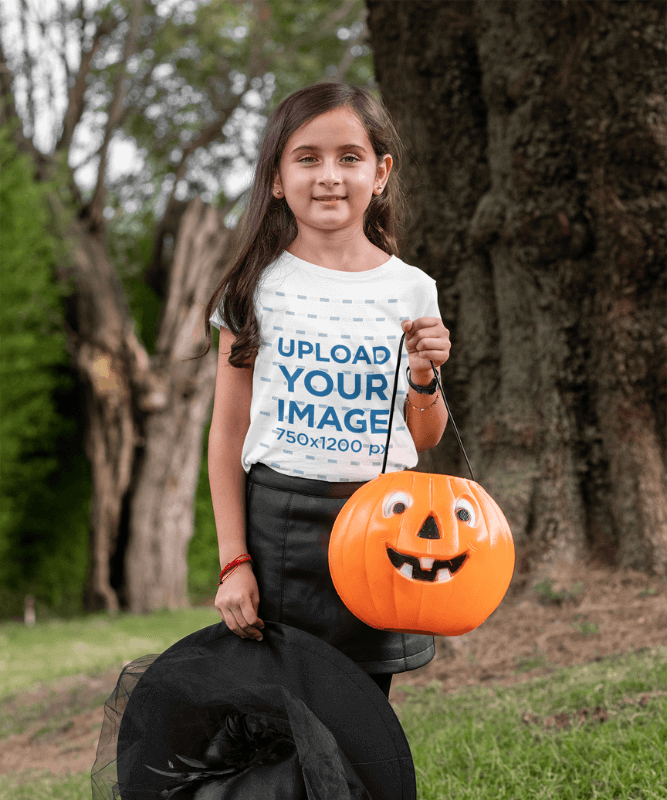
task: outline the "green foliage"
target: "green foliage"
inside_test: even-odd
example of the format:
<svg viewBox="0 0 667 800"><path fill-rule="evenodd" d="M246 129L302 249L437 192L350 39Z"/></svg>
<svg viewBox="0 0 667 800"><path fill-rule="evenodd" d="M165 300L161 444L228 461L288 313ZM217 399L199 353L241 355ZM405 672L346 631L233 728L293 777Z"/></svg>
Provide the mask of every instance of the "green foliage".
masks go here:
<svg viewBox="0 0 667 800"><path fill-rule="evenodd" d="M564 670L511 688L479 688L443 695L437 683L423 690L412 689L398 712L409 741L415 763L420 800L440 800L444 797L471 800L578 800L589 797L601 800L656 800L667 796L667 691L667 650L660 648Z"/></svg>
<svg viewBox="0 0 667 800"><path fill-rule="evenodd" d="M0 131L0 250L2 254L0 329L0 616L22 613L24 595L31 592L39 603L47 604L63 612L79 607L86 565L87 531L87 499L90 491L76 411L77 390L71 376L64 332L63 298L53 276L54 261L62 253L61 244L52 232L45 200L50 186L36 184L29 159L18 154L6 129Z"/></svg>
<svg viewBox="0 0 667 800"><path fill-rule="evenodd" d="M292 91L319 80L335 78L366 85L373 83L371 52L362 39L364 3L360 0L269 0L257 3L212 0L174 4L168 13L166 3L147 3L135 54L128 63L128 109L116 138L133 144L139 156L137 168L119 168L109 180L109 207L134 212L152 204L158 209L172 190L183 155L188 152L187 168L180 174L176 197L182 201L200 193L208 203L224 196L224 183L230 171L251 170L266 112ZM90 67L88 97L97 99L103 116L122 65L116 58L123 48L128 26L119 24L104 40ZM117 18L126 18L131 4L112 2Z"/></svg>

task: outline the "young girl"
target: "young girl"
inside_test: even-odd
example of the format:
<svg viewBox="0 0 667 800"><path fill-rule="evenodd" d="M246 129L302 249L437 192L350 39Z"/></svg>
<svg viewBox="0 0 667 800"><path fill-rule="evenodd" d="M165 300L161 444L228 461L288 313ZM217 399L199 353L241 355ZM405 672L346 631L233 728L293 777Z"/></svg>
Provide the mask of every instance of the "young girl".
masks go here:
<svg viewBox="0 0 667 800"><path fill-rule="evenodd" d="M435 387L430 361L439 368L449 357L449 335L439 315L435 282L423 272L398 260L396 242L402 199L394 162L402 147L387 112L365 89L323 82L293 93L277 107L266 128L248 208L241 225L238 254L209 301L206 317L220 330L219 360L208 456L211 489L222 569L244 553L252 557L225 573L214 601L224 622L237 636L262 641L263 619L281 622L312 633L338 648L367 671L388 697L392 674L421 667L434 657L433 637L370 629L347 610L334 589L328 566L328 541L337 514L356 488L380 474L390 409L392 384L401 332L405 330L409 372L400 376L387 471L400 470L416 465L418 453L439 443L448 416Z"/></svg>

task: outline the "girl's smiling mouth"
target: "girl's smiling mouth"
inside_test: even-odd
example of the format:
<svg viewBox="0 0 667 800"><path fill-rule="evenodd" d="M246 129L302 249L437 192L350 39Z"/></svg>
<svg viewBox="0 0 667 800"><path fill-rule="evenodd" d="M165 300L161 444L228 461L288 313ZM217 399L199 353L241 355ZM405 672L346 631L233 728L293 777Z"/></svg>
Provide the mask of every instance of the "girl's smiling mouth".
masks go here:
<svg viewBox="0 0 667 800"><path fill-rule="evenodd" d="M319 202L335 202L346 199L345 196L324 195L320 196L314 197L315 200Z"/></svg>

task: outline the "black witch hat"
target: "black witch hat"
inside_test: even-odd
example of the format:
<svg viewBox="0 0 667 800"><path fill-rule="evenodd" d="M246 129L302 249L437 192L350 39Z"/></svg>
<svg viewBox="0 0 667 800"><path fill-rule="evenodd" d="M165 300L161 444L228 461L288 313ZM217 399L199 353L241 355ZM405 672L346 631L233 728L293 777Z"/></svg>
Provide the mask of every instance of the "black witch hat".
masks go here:
<svg viewBox="0 0 667 800"><path fill-rule="evenodd" d="M105 704L105 716L92 775L93 800L315 800L417 800L413 759L402 728L385 695L361 668L335 648L312 635L283 624L266 622L262 641L238 638L221 622L187 636L159 656L146 656L129 664L121 673L115 690Z"/></svg>

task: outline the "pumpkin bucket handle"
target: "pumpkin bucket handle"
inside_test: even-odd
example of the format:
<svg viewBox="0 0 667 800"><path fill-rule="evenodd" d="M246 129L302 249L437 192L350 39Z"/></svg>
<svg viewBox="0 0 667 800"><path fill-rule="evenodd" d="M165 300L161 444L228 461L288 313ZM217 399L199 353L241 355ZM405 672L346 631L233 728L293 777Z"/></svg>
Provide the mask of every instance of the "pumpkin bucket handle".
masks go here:
<svg viewBox="0 0 667 800"><path fill-rule="evenodd" d="M397 362L392 393L389 422L383 462L381 474L385 474L390 442L391 431L397 390L397 383L401 360L402 351L405 338L405 333L404 331L399 344ZM448 413L448 417L451 422L461 450L467 464L472 480L476 483L473 471L466 453L458 430L452 415L437 371L432 361L430 361L438 387L441 393Z"/></svg>

